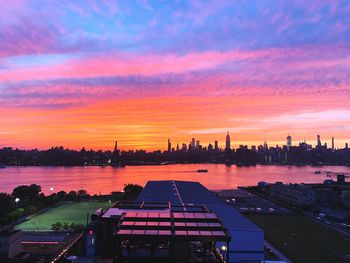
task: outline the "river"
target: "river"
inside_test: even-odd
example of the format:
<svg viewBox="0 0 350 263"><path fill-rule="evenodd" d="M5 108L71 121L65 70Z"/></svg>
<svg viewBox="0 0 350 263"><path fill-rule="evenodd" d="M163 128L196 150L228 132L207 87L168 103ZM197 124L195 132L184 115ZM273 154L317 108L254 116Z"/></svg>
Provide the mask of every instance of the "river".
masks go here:
<svg viewBox="0 0 350 263"><path fill-rule="evenodd" d="M120 191L126 183L135 183L144 186L148 180L176 180L197 181L201 183L211 190L228 189L236 188L240 186L256 185L260 181L272 182L281 181L287 183L320 183L327 178L325 174L315 174L314 172L318 170L323 171L346 172L350 172L350 167L332 166L313 167L311 166L290 166L260 165L249 167L226 166L222 164L176 164L172 165L152 166L127 166L122 168L104 167L7 167L4 169L0 169L0 192L6 192L10 193L15 186L35 183L41 185L44 193L48 194L52 191L50 188L55 192L62 190L68 191L73 190L85 189L91 194L107 194L113 191ZM208 173L197 173L197 169L207 169Z"/></svg>

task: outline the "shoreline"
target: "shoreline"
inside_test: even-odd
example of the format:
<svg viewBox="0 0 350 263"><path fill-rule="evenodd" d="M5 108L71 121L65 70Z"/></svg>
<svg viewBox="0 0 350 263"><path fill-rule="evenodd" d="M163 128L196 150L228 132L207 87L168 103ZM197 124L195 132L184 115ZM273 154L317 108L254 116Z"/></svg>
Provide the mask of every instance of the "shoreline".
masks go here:
<svg viewBox="0 0 350 263"><path fill-rule="evenodd" d="M296 163L265 163L247 164L245 165L233 163L229 164L225 163L220 163L205 162L201 163L153 163L131 164L126 164L122 166L117 166L104 164L88 165L6 165L2 169L10 168L14 168L37 167L63 167L67 168L82 167L89 167L112 168L124 168L128 166L130 167L139 166L157 166L180 165L220 165L241 167L245 167L268 166L296 166L303 167L308 166L317 168L317 167L321 168L325 166L333 166L346 167L350 167L350 164L330 164L328 163L320 164L302 163L304 164Z"/></svg>

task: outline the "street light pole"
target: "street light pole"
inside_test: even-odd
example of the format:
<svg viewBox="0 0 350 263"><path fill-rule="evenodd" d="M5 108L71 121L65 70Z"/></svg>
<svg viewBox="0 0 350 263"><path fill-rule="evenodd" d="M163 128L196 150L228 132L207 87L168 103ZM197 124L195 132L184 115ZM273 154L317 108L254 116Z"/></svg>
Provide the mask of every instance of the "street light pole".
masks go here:
<svg viewBox="0 0 350 263"><path fill-rule="evenodd" d="M221 245L221 252L222 250L224 260L226 261L227 257L226 259L226 252L227 254L226 250L227 252L227 248L224 244L222 247Z"/></svg>
<svg viewBox="0 0 350 263"><path fill-rule="evenodd" d="M16 208L17 210L18 206L18 202L21 200L18 198L19 197L15 198Z"/></svg>

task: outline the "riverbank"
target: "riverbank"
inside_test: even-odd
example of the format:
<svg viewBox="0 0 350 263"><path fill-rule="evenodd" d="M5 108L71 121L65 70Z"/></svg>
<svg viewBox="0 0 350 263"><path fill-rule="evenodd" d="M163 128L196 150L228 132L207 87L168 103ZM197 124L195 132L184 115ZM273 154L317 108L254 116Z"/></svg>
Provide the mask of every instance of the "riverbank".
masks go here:
<svg viewBox="0 0 350 263"><path fill-rule="evenodd" d="M100 167L104 168L108 167L115 168L123 168L129 166L155 166L178 165L210 165L215 164L228 166L247 167L254 167L259 165L262 166L296 166L300 167L306 166L317 167L321 168L326 166L329 167L335 166L344 167L350 167L350 164L343 164L325 163L321 164L309 163L276 163L272 162L268 163L263 162L259 162L247 164L243 164L232 162L233 163L221 162L158 162L160 163L154 162L143 162L141 163L126 163L121 165L105 164L98 164L76 165L47 165L49 164L42 165L38 165L34 164L30 165L16 165L12 164L8 165L4 165L0 168L13 167Z"/></svg>

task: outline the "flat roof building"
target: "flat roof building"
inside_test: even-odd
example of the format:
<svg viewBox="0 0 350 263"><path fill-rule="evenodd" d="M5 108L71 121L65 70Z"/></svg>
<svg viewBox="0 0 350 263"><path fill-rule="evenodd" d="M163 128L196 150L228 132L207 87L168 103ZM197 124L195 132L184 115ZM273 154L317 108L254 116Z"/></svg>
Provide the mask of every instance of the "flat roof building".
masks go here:
<svg viewBox="0 0 350 263"><path fill-rule="evenodd" d="M311 188L308 187L301 184L290 184L277 183L269 185L268 184L269 194L270 196L280 201L286 202L294 206L302 207L304 206L308 206L314 203L316 199L315 195L315 191Z"/></svg>
<svg viewBox="0 0 350 263"><path fill-rule="evenodd" d="M231 236L231 240L228 246L229 262L254 261L260 261L264 259L264 232L234 208L226 203L198 182L176 181L149 181L139 196L137 201L142 202L168 202L173 205L182 206L188 206L203 205L216 215L220 220ZM217 245L219 249L226 244L218 242Z"/></svg>
<svg viewBox="0 0 350 263"><path fill-rule="evenodd" d="M173 205L168 202L124 202L122 201L115 204L104 213L94 219L96 224L90 225L86 236L87 252L92 255L91 248L96 248L96 253L105 257L114 259L119 262L203 262L222 263L229 260L229 254L221 253L216 247L217 242L223 242L225 248L229 248L230 234L217 216L202 205L197 206Z"/></svg>
<svg viewBox="0 0 350 263"><path fill-rule="evenodd" d="M10 231L12 230L0 230L0 262L6 262L7 258L12 258L16 255L21 252L21 245L20 240L22 236L22 232L18 230Z"/></svg>
<svg viewBox="0 0 350 263"><path fill-rule="evenodd" d="M105 258L112 258L120 262L211 262L215 263L230 262L261 262L264 258L264 235L263 231L232 207L202 185L196 182L176 181L149 181L135 202L120 201L113 205L105 212L100 209L95 213L85 235L86 241L86 255L99 255Z"/></svg>

